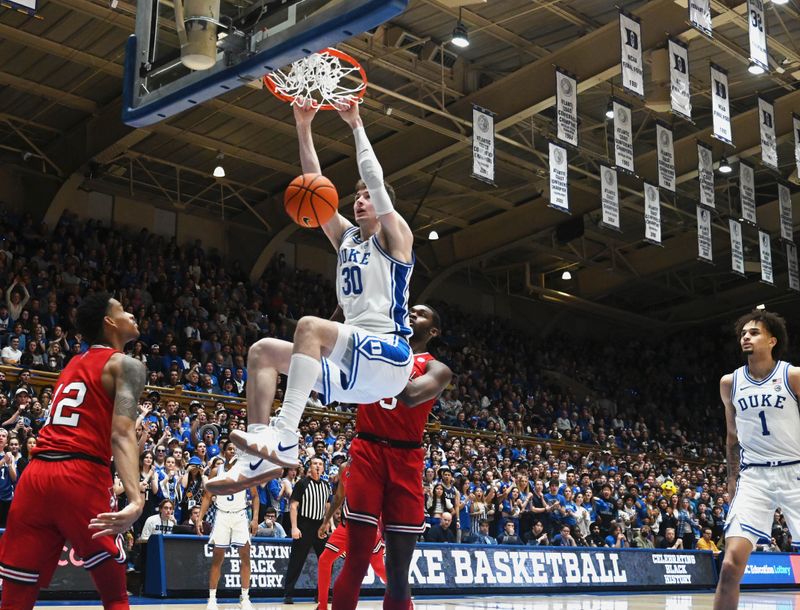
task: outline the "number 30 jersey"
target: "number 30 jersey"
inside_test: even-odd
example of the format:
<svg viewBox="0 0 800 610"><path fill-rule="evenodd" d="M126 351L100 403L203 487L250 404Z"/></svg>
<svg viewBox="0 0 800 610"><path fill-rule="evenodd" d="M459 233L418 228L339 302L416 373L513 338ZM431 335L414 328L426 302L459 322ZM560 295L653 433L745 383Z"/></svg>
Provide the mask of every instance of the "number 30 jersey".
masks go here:
<svg viewBox="0 0 800 610"><path fill-rule="evenodd" d="M789 363L779 360L770 374L760 381L755 381L750 375L746 365L734 371L731 394L731 402L736 414L737 435L741 446L740 460L742 467L750 465L769 465L779 462L787 462L800 460L800 415L798 400L789 383Z"/></svg>
<svg viewBox="0 0 800 610"><path fill-rule="evenodd" d="M114 408L114 403L102 384L102 372L107 362L117 351L109 347L93 346L87 352L72 358L57 380L49 415L38 437L36 446L33 450L34 456L47 452L88 457L109 464L111 457L111 426Z"/></svg>
<svg viewBox="0 0 800 610"><path fill-rule="evenodd" d="M412 333L409 323L409 286L414 263L404 263L394 258L381 247L377 234L366 240L362 240L359 227L351 227L343 233L338 252L336 285L338 302L342 309L346 323L373 333L390 333L408 337Z"/></svg>
<svg viewBox="0 0 800 610"><path fill-rule="evenodd" d="M365 432L386 439L402 441L418 442L422 441L426 423L435 402L436 398L431 399L412 408L399 401L394 396L374 403L358 406L356 425L356 432ZM427 363L435 358L429 353L413 354L413 365L410 380L420 377L426 373Z"/></svg>

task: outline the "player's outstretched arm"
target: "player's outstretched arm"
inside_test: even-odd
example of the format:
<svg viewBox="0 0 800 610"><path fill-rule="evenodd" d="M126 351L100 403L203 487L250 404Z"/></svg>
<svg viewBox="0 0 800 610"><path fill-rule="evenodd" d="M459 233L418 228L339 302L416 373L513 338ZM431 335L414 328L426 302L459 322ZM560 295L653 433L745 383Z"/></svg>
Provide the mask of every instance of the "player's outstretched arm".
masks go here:
<svg viewBox="0 0 800 610"><path fill-rule="evenodd" d="M353 131L356 147L358 168L360 176L367 188L381 227L379 238L392 256L403 262L410 263L412 259L413 235L407 223L396 211L384 183L383 171L364 129L363 123L360 117L358 103L354 101L339 108L340 115Z"/></svg>
<svg viewBox="0 0 800 610"><path fill-rule="evenodd" d="M448 366L441 362L434 360L430 360L427 365L425 374L409 382L402 392L396 397L409 407L414 407L439 396L442 392L452 380L452 373Z"/></svg>
<svg viewBox="0 0 800 610"><path fill-rule="evenodd" d="M129 504L121 511L99 514L90 522L89 529L99 530L92 536L95 538L106 535L115 535L125 532L139 517L143 509L143 501L139 487L138 441L136 435L136 423L138 412L138 401L144 388L146 377L146 370L143 363L130 357L119 354L112 357L109 363L109 371L114 381L114 414L112 420L111 447L117 472L123 485Z"/></svg>
<svg viewBox="0 0 800 610"><path fill-rule="evenodd" d="M321 167L314 145L311 124L318 110L309 103L304 101L300 101L292 105L298 136L301 167L303 173L322 174ZM323 231L337 252L341 241L341 235L353 225L337 211L329 221L322 226Z"/></svg>
<svg viewBox="0 0 800 610"><path fill-rule="evenodd" d="M725 408L726 426L726 449L727 481L728 491L731 502L734 498L740 466L740 446L736 427L735 416L735 411L730 399L733 376L729 374L722 376L720 383L720 396Z"/></svg>

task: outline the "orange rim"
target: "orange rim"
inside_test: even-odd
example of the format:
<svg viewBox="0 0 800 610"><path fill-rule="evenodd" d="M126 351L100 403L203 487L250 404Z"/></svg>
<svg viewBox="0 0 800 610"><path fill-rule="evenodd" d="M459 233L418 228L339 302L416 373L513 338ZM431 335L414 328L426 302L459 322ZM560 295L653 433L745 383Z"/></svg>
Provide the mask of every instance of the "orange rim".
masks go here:
<svg viewBox="0 0 800 610"><path fill-rule="evenodd" d="M361 79L365 86L355 93L351 94L351 98L358 99L363 98L366 92L366 86L368 82L365 70L357 60L348 54L335 48L326 48L319 52L321 54L327 54L335 57L357 68ZM272 78L270 73L261 78L265 85L272 94L277 98L286 102L295 102L296 96L287 95L279 91L276 84ZM326 103L319 106L319 110L337 110L333 105Z"/></svg>

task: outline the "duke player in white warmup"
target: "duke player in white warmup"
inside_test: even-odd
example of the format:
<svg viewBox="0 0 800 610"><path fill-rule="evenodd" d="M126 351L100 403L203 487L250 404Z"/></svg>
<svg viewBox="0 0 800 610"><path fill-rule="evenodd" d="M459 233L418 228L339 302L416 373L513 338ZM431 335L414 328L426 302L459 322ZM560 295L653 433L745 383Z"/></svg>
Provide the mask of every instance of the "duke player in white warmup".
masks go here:
<svg viewBox="0 0 800 610"><path fill-rule="evenodd" d="M241 564L241 591L240 606L241 610L254 610L249 598L250 566L250 536L255 534L258 526L259 498L256 487L252 487L249 491L252 499L252 517L248 517L248 491L244 490L225 495L217 495L213 500L216 509L213 528L208 543L213 546L212 564L209 575L209 597L207 610L217 610L216 592L225 555L229 548L237 548ZM235 446L229 441L224 448L225 462L218 467L218 476L229 470L237 463ZM202 527L203 521L212 501L212 496L207 489L203 496L199 517L196 523L197 534L202 536Z"/></svg>
<svg viewBox="0 0 800 610"><path fill-rule="evenodd" d="M407 339L410 335L408 293L413 264L413 235L405 220L395 211L393 190L383 181L383 172L364 130L357 102L342 105L339 114L353 131L361 180L357 183L354 210L355 226L338 212L322 228L337 254L337 298L345 318L345 324L310 316L303 317L298 323L293 343L270 338L260 340L251 347L248 354L247 398L249 422L247 432L231 431L231 440L248 455L229 472L208 482L208 487L216 494L263 482L279 475L282 467L295 467L298 463L298 426L310 392L316 390L325 404L335 401L366 404L400 393L406 385L413 365L412 352ZM293 105L299 139L301 164L303 173L322 173L313 143L311 125L317 110L306 104ZM281 413L267 425L279 373L289 373Z"/></svg>
<svg viewBox="0 0 800 610"><path fill-rule="evenodd" d="M739 585L749 557L759 538L769 539L775 510L780 507L795 541L800 540L800 414L798 400L800 392L800 369L779 359L788 345L788 335L783 317L769 312L756 310L737 319L735 329L747 364L721 378L720 391L726 414L728 486L731 503L725 526L725 553L714 603L714 610L730 610L738 607Z"/></svg>

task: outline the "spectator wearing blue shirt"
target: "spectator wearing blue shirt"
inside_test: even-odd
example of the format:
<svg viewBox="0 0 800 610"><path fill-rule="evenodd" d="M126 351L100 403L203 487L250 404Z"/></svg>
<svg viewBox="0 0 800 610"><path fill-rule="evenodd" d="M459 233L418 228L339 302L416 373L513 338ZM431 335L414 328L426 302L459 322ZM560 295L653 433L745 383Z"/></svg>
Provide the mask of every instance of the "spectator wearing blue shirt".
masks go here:
<svg viewBox="0 0 800 610"><path fill-rule="evenodd" d="M615 502L612 497L612 487L608 482L602 485L600 497L596 497L593 503L596 515L596 521L600 527L601 533L607 536L610 532L611 528L611 524L615 516L616 510Z"/></svg>
<svg viewBox="0 0 800 610"><path fill-rule="evenodd" d="M569 526L565 524L561 528L559 533L554 536L550 546L568 546L573 547L578 545L571 533L571 530Z"/></svg>
<svg viewBox="0 0 800 610"><path fill-rule="evenodd" d="M548 505L553 507L550 512L551 526L550 535L559 529L565 516L564 506L565 502L564 496L558 493L559 484L557 479L551 479L549 486L549 492L544 494L545 501Z"/></svg>
<svg viewBox="0 0 800 610"><path fill-rule="evenodd" d="M478 532L474 534L470 542L474 544L491 545L497 545L497 540L489 534L489 522L485 519L481 519L478 528Z"/></svg>
<svg viewBox="0 0 800 610"><path fill-rule="evenodd" d="M562 520L563 524L571 528L575 527L577 523L576 515L578 511L577 506L573 499L573 490L569 487L565 489L563 496L564 500L562 505L564 514Z"/></svg>
<svg viewBox="0 0 800 610"><path fill-rule="evenodd" d="M174 343L169 346L168 354L167 354L162 357L162 370L169 371L173 365L176 365L179 371L183 371L185 367L183 357L182 359L178 352L178 346Z"/></svg>
<svg viewBox="0 0 800 610"><path fill-rule="evenodd" d="M625 548L630 546L620 526L615 522L610 525L609 535L605 537L606 547Z"/></svg>

